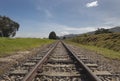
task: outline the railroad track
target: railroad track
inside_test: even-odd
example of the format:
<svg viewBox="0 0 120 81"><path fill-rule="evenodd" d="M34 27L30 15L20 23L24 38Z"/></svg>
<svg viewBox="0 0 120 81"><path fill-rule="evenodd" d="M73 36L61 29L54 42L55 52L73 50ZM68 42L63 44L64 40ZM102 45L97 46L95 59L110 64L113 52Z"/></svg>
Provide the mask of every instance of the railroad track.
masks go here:
<svg viewBox="0 0 120 81"><path fill-rule="evenodd" d="M112 74L107 71L101 71L97 70L98 65L90 61L87 57L82 54L77 54L67 45L63 42L59 41L50 47L46 50L38 54L34 57L30 59L29 59L20 65L15 67L15 68L10 70L8 74L2 77L1 81L120 81L118 80L113 80L113 78Z"/></svg>

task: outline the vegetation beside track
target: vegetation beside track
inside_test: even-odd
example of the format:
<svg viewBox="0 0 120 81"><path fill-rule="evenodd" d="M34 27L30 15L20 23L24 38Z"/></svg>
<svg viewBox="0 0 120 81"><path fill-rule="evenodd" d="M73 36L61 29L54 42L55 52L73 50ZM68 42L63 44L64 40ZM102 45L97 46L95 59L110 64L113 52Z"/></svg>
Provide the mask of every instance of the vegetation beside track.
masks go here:
<svg viewBox="0 0 120 81"><path fill-rule="evenodd" d="M0 57L1 57L13 54L14 52L21 51L29 50L33 48L42 46L46 44L49 44L55 41L47 39L32 38L0 38Z"/></svg>
<svg viewBox="0 0 120 81"><path fill-rule="evenodd" d="M91 35L84 35L86 34L73 38L66 40L70 42L68 43L72 43L73 44L84 48L87 49L94 51L96 51L96 52L101 54L108 58L115 59L119 59L120 61L120 33L108 33L110 34L105 34Z"/></svg>

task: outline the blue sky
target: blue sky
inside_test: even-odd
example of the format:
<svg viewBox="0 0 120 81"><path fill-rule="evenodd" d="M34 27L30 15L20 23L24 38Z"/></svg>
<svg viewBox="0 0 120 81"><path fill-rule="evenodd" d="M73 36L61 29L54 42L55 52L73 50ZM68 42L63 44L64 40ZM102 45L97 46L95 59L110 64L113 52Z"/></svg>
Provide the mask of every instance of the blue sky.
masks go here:
<svg viewBox="0 0 120 81"><path fill-rule="evenodd" d="M90 31L97 30L95 29L103 27L105 28L109 28L120 25L120 0L0 0L0 15L4 16L4 15L9 17L20 24L20 28L18 32L17 33L16 37L48 37L48 36L51 31L55 31L58 36L64 35L67 34L77 34L84 33Z"/></svg>

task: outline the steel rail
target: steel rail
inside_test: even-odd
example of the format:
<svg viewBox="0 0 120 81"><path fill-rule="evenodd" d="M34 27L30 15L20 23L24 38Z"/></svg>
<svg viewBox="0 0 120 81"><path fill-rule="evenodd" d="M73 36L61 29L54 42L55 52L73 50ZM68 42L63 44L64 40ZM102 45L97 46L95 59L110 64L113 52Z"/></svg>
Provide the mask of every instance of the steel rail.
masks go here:
<svg viewBox="0 0 120 81"><path fill-rule="evenodd" d="M88 76L89 80L90 81L101 81L97 76L93 74L91 70L82 62L70 48L71 47L67 46L62 40L63 47L64 46L69 53L72 58L76 61L78 62L79 66L83 68L84 73ZM35 77L37 74L37 70L41 68L44 62L46 62L49 57L51 53L55 48L58 44L60 42L57 42L47 53L36 65L25 77L25 79L24 77L22 81L32 81Z"/></svg>
<svg viewBox="0 0 120 81"><path fill-rule="evenodd" d="M75 53L75 52L72 51L69 46L67 46L62 40L62 43L69 53L70 55L71 53L71 57L77 61L80 67L81 66L83 69L85 74L86 73L89 79L89 81L102 81L94 74L93 73L82 61L81 61Z"/></svg>
<svg viewBox="0 0 120 81"><path fill-rule="evenodd" d="M57 46L58 42L55 43L55 44L45 55L35 66L25 77L25 79L24 77L22 81L32 81L35 77L37 74L37 70L42 67L43 63L47 60L51 53L55 48Z"/></svg>

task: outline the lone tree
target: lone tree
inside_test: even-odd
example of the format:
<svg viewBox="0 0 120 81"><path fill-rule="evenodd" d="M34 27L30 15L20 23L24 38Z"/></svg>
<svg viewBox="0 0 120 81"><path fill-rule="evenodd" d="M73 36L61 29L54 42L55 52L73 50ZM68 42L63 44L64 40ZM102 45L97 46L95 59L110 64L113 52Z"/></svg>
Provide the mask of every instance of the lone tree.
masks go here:
<svg viewBox="0 0 120 81"><path fill-rule="evenodd" d="M56 33L53 31L51 33L50 31L49 38L50 39L57 39Z"/></svg>
<svg viewBox="0 0 120 81"><path fill-rule="evenodd" d="M17 32L19 28L19 24L16 22L12 20L8 17L4 16L0 16L0 37L14 37L16 34L16 30Z"/></svg>
<svg viewBox="0 0 120 81"><path fill-rule="evenodd" d="M97 28L99 29L95 31L95 34L99 34L106 33L111 33L113 32L109 31L109 29L100 28L102 29Z"/></svg>

